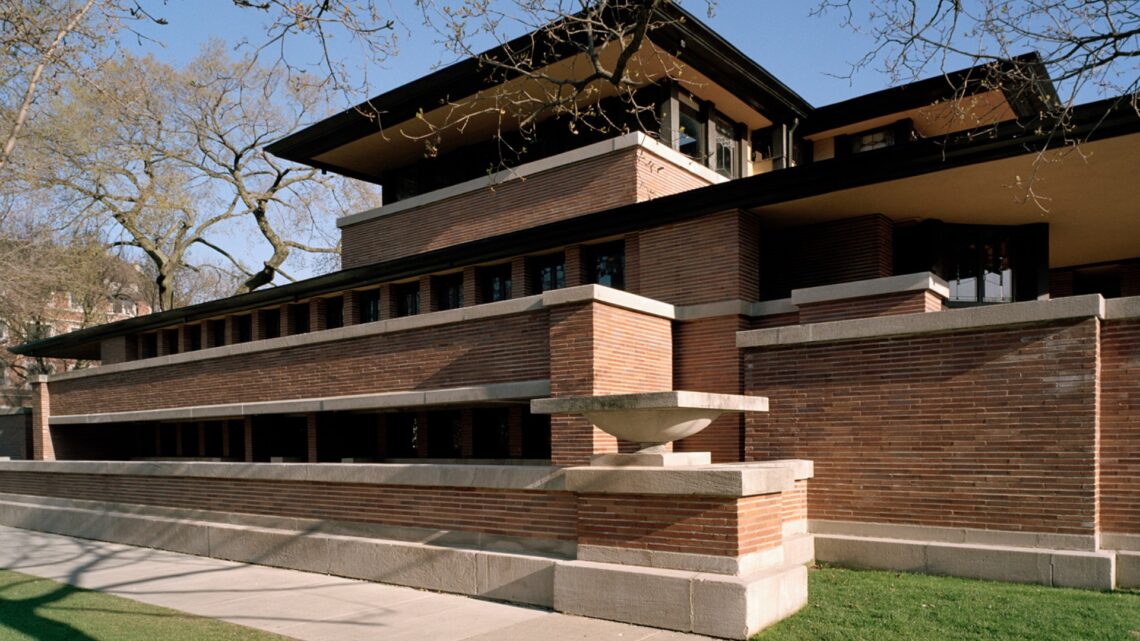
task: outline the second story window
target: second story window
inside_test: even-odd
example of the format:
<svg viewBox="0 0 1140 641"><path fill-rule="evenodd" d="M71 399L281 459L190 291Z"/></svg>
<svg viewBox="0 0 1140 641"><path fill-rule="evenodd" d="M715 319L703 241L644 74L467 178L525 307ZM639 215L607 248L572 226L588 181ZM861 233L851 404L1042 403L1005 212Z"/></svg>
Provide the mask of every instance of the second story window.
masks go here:
<svg viewBox="0 0 1140 641"><path fill-rule="evenodd" d="M563 253L544 255L528 259L532 290L535 294L566 287L565 268L565 259Z"/></svg>
<svg viewBox="0 0 1140 641"><path fill-rule="evenodd" d="M481 297L479 302L492 302L510 299L512 295L512 272L510 263L482 268L478 272L478 284Z"/></svg>
<svg viewBox="0 0 1140 641"><path fill-rule="evenodd" d="M261 331L263 336L267 339L281 337L281 315L279 309L272 309L261 312L259 320L262 325Z"/></svg>
<svg viewBox="0 0 1140 641"><path fill-rule="evenodd" d="M433 287L432 300L433 307L437 310L447 310L461 308L464 304L463 279L463 273L458 273L432 278Z"/></svg>
<svg viewBox="0 0 1140 641"><path fill-rule="evenodd" d="M359 321L361 323L375 322L380 320L380 293L379 289L374 289L361 292L357 294Z"/></svg>
<svg viewBox="0 0 1140 641"><path fill-rule="evenodd" d="M289 310L290 320L289 319L291 334L302 334L310 332L310 303L303 303L291 306Z"/></svg>
<svg viewBox="0 0 1140 641"><path fill-rule="evenodd" d="M344 300L340 296L324 299L326 323L326 327L329 329L339 328L344 326Z"/></svg>
<svg viewBox="0 0 1140 641"><path fill-rule="evenodd" d="M414 315L419 314L420 308L420 294L418 282L410 282L392 286L392 293L395 315L399 317Z"/></svg>
<svg viewBox="0 0 1140 641"><path fill-rule="evenodd" d="M251 341L253 337L252 332L252 315L233 316L234 338L234 343L242 343Z"/></svg>
<svg viewBox="0 0 1140 641"><path fill-rule="evenodd" d="M625 256L624 241L617 241L584 248L584 258L589 258L586 262L589 282L618 289L624 289L625 285L624 277L625 263Z"/></svg>
<svg viewBox="0 0 1140 641"><path fill-rule="evenodd" d="M215 319L207 322L207 340L208 346L212 347L221 346L226 344L225 335L225 327L226 321L223 319Z"/></svg>
<svg viewBox="0 0 1140 641"><path fill-rule="evenodd" d="M196 351L202 349L202 339L203 325L192 325L185 327L186 337L187 337L186 344L187 351Z"/></svg>
<svg viewBox="0 0 1140 641"><path fill-rule="evenodd" d="M156 357L158 353L158 335L154 333L143 334L139 338L139 358L144 359Z"/></svg>

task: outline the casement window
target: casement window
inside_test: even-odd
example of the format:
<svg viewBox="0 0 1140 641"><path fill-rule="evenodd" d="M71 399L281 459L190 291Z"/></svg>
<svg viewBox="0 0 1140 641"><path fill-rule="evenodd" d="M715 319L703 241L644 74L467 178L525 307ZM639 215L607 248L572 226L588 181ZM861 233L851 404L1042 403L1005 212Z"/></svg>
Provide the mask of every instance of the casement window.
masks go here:
<svg viewBox="0 0 1140 641"><path fill-rule="evenodd" d="M510 262L500 265L480 268L477 272L477 278L480 295L479 302L483 303L500 301L510 299L512 295L512 268Z"/></svg>
<svg viewBox="0 0 1140 641"><path fill-rule="evenodd" d="M733 122L717 111L712 103L702 101L684 91L673 88L661 107L662 136L674 149L699 163L728 178L736 178L742 175L742 161L744 150L745 127Z"/></svg>
<svg viewBox="0 0 1140 641"><path fill-rule="evenodd" d="M226 344L225 333L225 327L226 321L222 319L207 320L207 344L211 347L222 346Z"/></svg>
<svg viewBox="0 0 1140 641"><path fill-rule="evenodd" d="M475 458L484 459L505 459L510 457L509 408L488 408L486 409L477 409L472 412L473 454Z"/></svg>
<svg viewBox="0 0 1140 641"><path fill-rule="evenodd" d="M252 316L248 314L244 315L233 317L234 329L234 343L242 343L251 341L253 337L252 332Z"/></svg>
<svg viewBox="0 0 1140 641"><path fill-rule="evenodd" d="M847 135L837 136L835 143L835 151L837 156L843 156L877 150L900 145L910 142L915 136L913 122L908 119L904 119L887 126Z"/></svg>
<svg viewBox="0 0 1140 641"><path fill-rule="evenodd" d="M565 259L563 253L545 255L527 258L533 293L538 294L543 292L566 287L565 268Z"/></svg>
<svg viewBox="0 0 1140 641"><path fill-rule="evenodd" d="M585 247L583 249L583 255L588 272L587 276L588 282L618 289L625 289L625 244L623 240L609 243Z"/></svg>
<svg viewBox="0 0 1140 641"><path fill-rule="evenodd" d="M279 309L272 309L259 312L260 316L259 321L261 324L261 333L265 339L276 338L281 337L281 314Z"/></svg>
<svg viewBox="0 0 1140 641"><path fill-rule="evenodd" d="M309 302L295 305L289 307L289 322L292 334L303 334L311 331L311 311Z"/></svg>
<svg viewBox="0 0 1140 641"><path fill-rule="evenodd" d="M448 275L433 277L432 282L433 288L431 301L434 309L438 311L462 308L464 304L463 273L457 273Z"/></svg>
<svg viewBox="0 0 1140 641"><path fill-rule="evenodd" d="M159 338L156 333L147 333L139 336L138 354L140 359L152 358L158 356L158 342Z"/></svg>
<svg viewBox="0 0 1140 641"><path fill-rule="evenodd" d="M344 326L344 302L343 297L338 296L324 299L326 328L331 329L339 328Z"/></svg>
<svg viewBox="0 0 1140 641"><path fill-rule="evenodd" d="M420 288L418 282L410 282L392 286L392 291L393 303L395 306L395 316L400 317L415 315L420 313Z"/></svg>
<svg viewBox="0 0 1140 641"><path fill-rule="evenodd" d="M202 347L202 333L204 329L202 325L191 325L184 328L187 338L186 345L187 351L199 351Z"/></svg>
<svg viewBox="0 0 1140 641"><path fill-rule="evenodd" d="M380 308L380 293L379 289L373 289L356 293L358 306L358 323L365 323L376 322L381 319Z"/></svg>
<svg viewBox="0 0 1140 641"><path fill-rule="evenodd" d="M966 233L959 232L957 240L950 248L944 269L950 289L949 301L954 302L997 303L1014 301L1014 274L1011 256L1011 241L1008 234L998 230L972 230Z"/></svg>
<svg viewBox="0 0 1140 641"><path fill-rule="evenodd" d="M427 418L428 422L426 435L427 439L428 457L432 458L449 459L461 457L462 447L461 414L457 411L440 411L428 413Z"/></svg>

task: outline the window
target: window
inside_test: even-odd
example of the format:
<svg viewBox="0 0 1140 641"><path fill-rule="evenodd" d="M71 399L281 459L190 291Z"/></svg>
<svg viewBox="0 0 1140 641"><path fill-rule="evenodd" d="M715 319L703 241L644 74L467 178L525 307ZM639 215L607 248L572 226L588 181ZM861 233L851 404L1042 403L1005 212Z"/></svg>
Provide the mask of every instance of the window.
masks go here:
<svg viewBox="0 0 1140 641"><path fill-rule="evenodd" d="M510 456L509 408L493 408L491 409L478 409L473 411L473 454L475 458L484 459L504 459Z"/></svg>
<svg viewBox="0 0 1140 641"><path fill-rule="evenodd" d="M113 313L129 316L133 316L137 315L137 306L133 301L125 299L118 298L112 301L112 307Z"/></svg>
<svg viewBox="0 0 1140 641"><path fill-rule="evenodd" d="M326 326L329 329L339 328L344 326L344 300L340 296L324 299L325 308Z"/></svg>
<svg viewBox="0 0 1140 641"><path fill-rule="evenodd" d="M418 282L410 282L392 286L392 294L395 307L395 316L401 317L419 314L420 310L420 294Z"/></svg>
<svg viewBox="0 0 1140 641"><path fill-rule="evenodd" d="M615 242L587 247L584 252L588 257L587 266L589 270L588 277L589 282L618 289L624 289L625 245L624 241L615 241Z"/></svg>
<svg viewBox="0 0 1140 641"><path fill-rule="evenodd" d="M180 352L179 336L180 332L176 329L171 330L163 330L161 334L165 353L170 354L176 354Z"/></svg>
<svg viewBox="0 0 1140 641"><path fill-rule="evenodd" d="M457 458L461 456L462 444L461 415L459 411L429 412L427 419L427 439L428 457L433 458Z"/></svg>
<svg viewBox="0 0 1140 641"><path fill-rule="evenodd" d="M507 263L500 265L482 268L477 272L480 295L480 302L492 302L510 299L512 295L512 273L511 264Z"/></svg>
<svg viewBox="0 0 1140 641"><path fill-rule="evenodd" d="M209 346L213 347L225 345L225 319L216 319L208 321L207 326L207 337Z"/></svg>
<svg viewBox="0 0 1140 641"><path fill-rule="evenodd" d="M860 134L852 138L852 152L856 153L889 147L895 145L895 140L893 132L887 129Z"/></svg>
<svg viewBox="0 0 1140 641"><path fill-rule="evenodd" d="M386 458L412 458L417 456L419 439L423 436L420 429L418 415L411 413L397 413L389 415L386 419L385 430L385 450L384 454Z"/></svg>
<svg viewBox="0 0 1140 641"><path fill-rule="evenodd" d="M533 257L527 260L530 264L530 275L532 286L532 290L535 294L566 287L565 272L565 263L564 254L559 253L542 256Z"/></svg>
<svg viewBox="0 0 1140 641"><path fill-rule="evenodd" d="M911 120L905 119L887 126L869 130L850 135L839 136L836 141L836 155L844 155L877 150L902 144L910 141L914 134L913 124Z"/></svg>
<svg viewBox="0 0 1140 641"><path fill-rule="evenodd" d="M375 322L380 320L380 292L378 288L357 293L359 321L361 323Z"/></svg>
<svg viewBox="0 0 1140 641"><path fill-rule="evenodd" d="M186 345L187 351L196 351L202 349L202 335L203 327L200 325L191 325L184 328L187 338Z"/></svg>
<svg viewBox="0 0 1140 641"><path fill-rule="evenodd" d="M733 178L739 176L738 165L738 154L739 143L736 139L735 132L732 126L724 120L718 118L714 122L714 151L715 155L713 169L724 177Z"/></svg>
<svg viewBox="0 0 1140 641"><path fill-rule="evenodd" d="M154 333L139 335L139 347L138 351L140 359L144 359L156 357L158 353L158 335Z"/></svg>
<svg viewBox="0 0 1140 641"><path fill-rule="evenodd" d="M945 268L950 291L949 301L954 302L997 303L1014 301L1013 271L1010 254L1010 238L999 229L966 229L960 234L948 253Z"/></svg>
<svg viewBox="0 0 1140 641"><path fill-rule="evenodd" d="M694 107L681 101L678 108L679 118L679 126L675 148L683 154L703 163L707 154L705 142L705 126L698 110Z"/></svg>
<svg viewBox="0 0 1140 641"><path fill-rule="evenodd" d="M276 338L281 336L281 313L279 309L272 309L260 312L261 334L267 339Z"/></svg>
<svg viewBox="0 0 1140 641"><path fill-rule="evenodd" d="M463 281L463 273L458 273L450 275L433 277L433 296L432 304L435 310L447 310L461 308L464 304Z"/></svg>
<svg viewBox="0 0 1140 641"><path fill-rule="evenodd" d="M311 331L310 324L310 303L304 303L291 306L289 310L291 333L296 334L303 334Z"/></svg>
<svg viewBox="0 0 1140 641"><path fill-rule="evenodd" d="M252 315L245 315L232 317L234 328L234 343L240 343L248 342L252 340Z"/></svg>

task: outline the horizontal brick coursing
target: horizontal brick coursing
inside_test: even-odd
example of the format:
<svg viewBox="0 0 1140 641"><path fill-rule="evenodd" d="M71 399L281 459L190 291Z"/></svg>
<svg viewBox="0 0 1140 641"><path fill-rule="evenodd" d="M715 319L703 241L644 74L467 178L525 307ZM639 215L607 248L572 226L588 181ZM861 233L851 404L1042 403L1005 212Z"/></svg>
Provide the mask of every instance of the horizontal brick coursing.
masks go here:
<svg viewBox="0 0 1140 641"><path fill-rule="evenodd" d="M925 290L897 292L879 295L799 305L799 322L805 324L841 320L940 311L942 307L942 299L932 292Z"/></svg>
<svg viewBox="0 0 1140 641"><path fill-rule="evenodd" d="M755 217L744 212L731 211L645 230L639 234L639 294L676 305L685 305L737 299L757 300L759 288L758 259L759 243Z"/></svg>
<svg viewBox="0 0 1140 641"><path fill-rule="evenodd" d="M62 415L139 410L213 404L267 401L447 387L549 378L546 311L463 323L229 357L53 382L50 387L53 414Z"/></svg>
<svg viewBox="0 0 1140 641"><path fill-rule="evenodd" d="M576 501L574 494L563 492L355 484L182 477L137 477L116 475L62 474L36 472L0 472L0 491L8 493L190 509L451 530L540 539L572 541L575 537Z"/></svg>
<svg viewBox="0 0 1140 641"><path fill-rule="evenodd" d="M802 458L816 462L808 503L813 519L880 522L1091 535L1095 518L1095 472L1097 320L1072 323L752 350L746 352L746 391L770 396L770 412L746 417L746 453L749 459Z"/></svg>
<svg viewBox="0 0 1140 641"><path fill-rule="evenodd" d="M781 543L781 494L748 497L740 499L707 497L632 495L586 495L579 496L578 517L578 544L734 557L775 547Z"/></svg>
<svg viewBox="0 0 1140 641"><path fill-rule="evenodd" d="M767 232L762 235L760 276L763 284L762 291L764 298L784 298L794 289L885 277L893 274L893 222L887 217L877 214Z"/></svg>
<svg viewBox="0 0 1140 641"><path fill-rule="evenodd" d="M629 148L495 186L482 189L348 226L342 230L342 265L347 268L391 260L608 209L707 185L706 181L640 148Z"/></svg>
<svg viewBox="0 0 1140 641"><path fill-rule="evenodd" d="M1140 320L1107 321L1102 328L1101 366L1100 521L1103 532L1140 534Z"/></svg>
<svg viewBox="0 0 1140 641"><path fill-rule="evenodd" d="M750 329L748 318L740 316L725 316L694 321L676 323L674 331L675 358L674 373L677 389L717 393L740 394L743 387L743 371L742 356L735 344L735 332ZM743 456L743 421L741 415L732 413L720 417L703 430L692 436L676 443L677 451L709 451L715 463L741 461Z"/></svg>

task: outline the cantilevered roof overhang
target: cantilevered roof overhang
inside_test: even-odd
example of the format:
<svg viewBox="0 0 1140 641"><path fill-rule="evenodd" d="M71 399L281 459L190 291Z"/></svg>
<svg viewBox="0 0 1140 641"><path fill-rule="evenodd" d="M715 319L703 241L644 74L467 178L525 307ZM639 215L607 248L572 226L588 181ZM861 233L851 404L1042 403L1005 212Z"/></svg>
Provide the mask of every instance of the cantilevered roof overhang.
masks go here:
<svg viewBox="0 0 1140 641"><path fill-rule="evenodd" d="M977 140L964 135L941 141L927 140L744 178L383 263L364 266L274 288L98 326L21 345L10 351L27 355L91 359L99 358L99 340L231 314L472 264L493 261L736 209L754 212L770 226L803 224L879 212L900 221L915 218L940 218L947 221L986 224L1051 223L1051 267L1140 256L1140 219L1134 210L1140 200L1140 182L1134 179L1140 163L1140 118L1126 98L1095 102L1076 108L1062 133L1045 123L1004 124ZM1025 200L1021 185L1031 184L1042 201ZM1065 139L1083 141L1079 146L1066 148Z"/></svg>
<svg viewBox="0 0 1140 641"><path fill-rule="evenodd" d="M469 117L480 109L478 96L499 84L522 81L500 76L496 78L479 59L502 59L504 51L519 51L533 46L531 33L472 58L466 59L383 94L268 145L267 151L279 157L375 183L387 167L409 164L423 156L424 142L417 137L433 130L426 123L436 127L449 118ZM674 3L666 3L658 11L662 26L648 34L649 42L639 63L645 82L663 80L662 66L668 67L697 85L717 88L718 109L727 110L731 116L756 128L805 118L813 107L754 61ZM481 129L490 126L488 137L496 132L494 123L488 124L484 113L465 123L465 139L469 140ZM580 52L569 43L541 43L542 32L536 34L541 46L548 46L567 61ZM459 137L451 136L443 145L455 145ZM561 69L552 75L568 74L567 69ZM749 118L745 113L755 113L758 118Z"/></svg>

